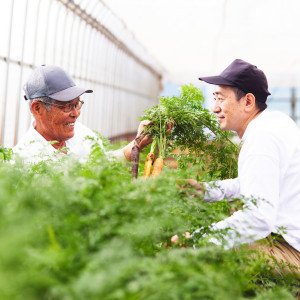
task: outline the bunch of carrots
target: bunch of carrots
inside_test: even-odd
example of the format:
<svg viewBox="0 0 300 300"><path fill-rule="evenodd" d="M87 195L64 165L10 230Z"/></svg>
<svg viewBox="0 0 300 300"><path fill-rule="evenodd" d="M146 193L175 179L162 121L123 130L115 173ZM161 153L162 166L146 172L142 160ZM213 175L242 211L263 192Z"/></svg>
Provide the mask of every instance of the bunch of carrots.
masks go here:
<svg viewBox="0 0 300 300"><path fill-rule="evenodd" d="M170 131L170 128L168 122L162 121L160 116L158 124L152 124L148 126L156 126L158 134L153 140L150 151L147 155L143 174L143 178L154 177L160 175L164 165L164 161L167 141L168 127ZM131 159L133 164L132 165L132 173L134 178L137 178L138 174L139 154L139 150L138 143L148 132L146 129L141 135L141 136L136 139L136 145L133 147ZM155 150L156 146L158 147L159 154L155 161Z"/></svg>
<svg viewBox="0 0 300 300"><path fill-rule="evenodd" d="M151 145L151 149L146 158L143 174L143 178L144 178L153 177L160 175L161 172L163 168L164 163L164 159L161 153L159 155L155 161L155 149L157 144L157 140L154 140ZM134 178L138 178L139 153L139 149L137 145L135 145L132 150L132 173Z"/></svg>

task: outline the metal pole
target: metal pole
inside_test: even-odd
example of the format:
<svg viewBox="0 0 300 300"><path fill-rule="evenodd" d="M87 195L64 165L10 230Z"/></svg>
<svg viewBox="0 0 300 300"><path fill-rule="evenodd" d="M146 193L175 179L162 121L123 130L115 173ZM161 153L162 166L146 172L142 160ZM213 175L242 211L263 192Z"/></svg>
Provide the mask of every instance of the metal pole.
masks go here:
<svg viewBox="0 0 300 300"><path fill-rule="evenodd" d="M7 60L7 65L5 81L5 85L3 101L2 107L1 120L0 140L0 145L4 144L5 125L6 105L7 101L8 85L9 70L10 56L11 43L12 29L13 14L14 6L14 0L12 0L11 5L11 9L10 22L8 40Z"/></svg>
<svg viewBox="0 0 300 300"><path fill-rule="evenodd" d="M48 48L47 44L48 38L48 33L49 25L48 27L47 25L46 30L44 38L44 48L43 63L46 63L46 53ZM49 22L51 7L53 2L51 1L50 0L48 7L47 14L47 18L45 24L47 24L48 26Z"/></svg>
<svg viewBox="0 0 300 300"><path fill-rule="evenodd" d="M63 62L65 61L64 57L65 49L67 45L66 40L66 25L69 12L69 10L65 9L64 19L63 30L63 38L61 47L61 51L60 66L63 66Z"/></svg>
<svg viewBox="0 0 300 300"><path fill-rule="evenodd" d="M38 4L36 12L36 20L34 36L34 40L33 55L32 62L33 60L33 67L36 66L36 62L37 54L36 56L38 46L37 41L38 32L39 24L39 17L40 7L41 1L38 1ZM31 115L28 119L27 124L27 129L30 125L31 119Z"/></svg>
<svg viewBox="0 0 300 300"><path fill-rule="evenodd" d="M76 51L75 50L74 61L74 74L78 73L77 72L79 57L78 59L79 53L78 55L80 48L80 46L82 46L80 42L79 42L81 34L81 30L82 22L83 22L81 18L78 23L78 28L76 32L77 32L76 39L77 37L76 44L75 46L74 44Z"/></svg>
<svg viewBox="0 0 300 300"><path fill-rule="evenodd" d="M73 40L72 52L73 51L74 51L72 65L73 73L75 76L76 72L77 61L78 51L78 42L79 32L79 28L81 21L82 20L78 19L76 20L76 24L74 26L74 30L75 38ZM75 16L74 16L74 18L78 18ZM74 21L75 23L75 20ZM74 37L74 34L73 36Z"/></svg>
<svg viewBox="0 0 300 300"><path fill-rule="evenodd" d="M99 41L101 37L98 36L96 30L92 29L92 36L91 34L92 43L90 48L91 52L90 51L91 58L90 58L88 74L93 78L97 78L97 72L95 71L99 70L98 61L99 61L98 56L96 53L96 50L98 46ZM92 124L91 128L96 129L94 125L94 119L98 120L99 122L99 117L95 119L95 114L97 110L96 108L99 104L100 100L99 97L98 84L93 82L93 87L91 88L95 91L92 95L91 103L89 100L88 106L92 112L92 114L91 118Z"/></svg>
<svg viewBox="0 0 300 300"><path fill-rule="evenodd" d="M291 88L291 118L295 121L297 120L296 111L296 98L295 87Z"/></svg>
<svg viewBox="0 0 300 300"><path fill-rule="evenodd" d="M57 62L58 60L56 56L57 56L57 51L58 37L57 39L58 34L57 34L59 29L58 29L60 14L62 7L61 5L58 9L58 11L56 13L55 27L54 34L55 37L53 45L53 56L52 61L55 65L56 64L56 60ZM58 46L64 47L61 44ZM64 28L63 31L65 31Z"/></svg>
<svg viewBox="0 0 300 300"><path fill-rule="evenodd" d="M87 43L88 47L86 55L85 77L88 79L91 73L92 60L92 56L95 39L92 39L94 31L94 29L90 27L89 30L88 38L87 39ZM90 124L89 127L93 127L92 126L94 122L94 118L93 117L91 118L86 118L88 119Z"/></svg>
<svg viewBox="0 0 300 300"><path fill-rule="evenodd" d="M85 60L87 49L85 48L89 47L86 42L86 32L89 28L85 22L82 26L83 26L81 46L81 57L79 62L80 66L79 65L80 69L79 73L81 77L84 73L84 70Z"/></svg>
<svg viewBox="0 0 300 300"><path fill-rule="evenodd" d="M37 44L37 37L38 29L39 25L38 27L39 14L41 1L38 2L38 3L36 15L35 34L34 32L34 41L33 58L33 65L36 65L36 60Z"/></svg>
<svg viewBox="0 0 300 300"><path fill-rule="evenodd" d="M94 109L94 115L100 119L101 121L100 125L101 124L98 128L100 128L102 133L105 135L106 134L103 120L105 115L104 112L104 107L103 103L104 103L106 99L105 94L106 86L103 84L97 84L96 82L97 85L102 87L98 95L95 95L94 99L95 101L94 105L99 108L98 110ZM107 41L105 37L102 35L100 35L97 42L95 54L97 58L98 64L95 65L97 69L95 71L95 78L96 78L100 81L104 82L101 77L103 72L104 67L102 67L103 56L105 51L104 46L106 41ZM100 55L99 54L99 53L104 53Z"/></svg>
<svg viewBox="0 0 300 300"><path fill-rule="evenodd" d="M73 47L73 43L74 29L75 26L74 25L76 16L73 13L72 18L72 22L70 36L70 48L72 51ZM71 65L71 57L70 52L69 50L69 54L67 58L67 70L70 71Z"/></svg>
<svg viewBox="0 0 300 300"><path fill-rule="evenodd" d="M23 75L24 61L23 63L24 57L24 53L26 37L27 16L28 12L28 0L26 0L25 16L24 20L23 29L23 40L22 45L21 64L20 74L19 85L19 92L17 97L16 114L15 119L15 123L14 140L13 145L16 145L18 136L19 126L19 118L20 108L21 102L20 104L21 96L21 92Z"/></svg>

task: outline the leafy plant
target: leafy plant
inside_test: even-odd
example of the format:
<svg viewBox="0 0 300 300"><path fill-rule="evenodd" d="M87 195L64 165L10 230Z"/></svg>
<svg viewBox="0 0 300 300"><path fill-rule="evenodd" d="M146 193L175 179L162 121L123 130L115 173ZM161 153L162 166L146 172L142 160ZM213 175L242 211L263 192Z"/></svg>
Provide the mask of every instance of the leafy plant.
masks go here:
<svg viewBox="0 0 300 300"><path fill-rule="evenodd" d="M7 161L11 160L12 156L12 149L3 147L0 147L0 162Z"/></svg>
<svg viewBox="0 0 300 300"><path fill-rule="evenodd" d="M16 164L0 163L0 234L1 238L0 257L0 299L185 299L293 299L299 283L292 274L283 276L272 272L273 268L266 259L247 249L225 251L220 247L203 242L197 249L193 249L193 241L182 235L203 226L205 233L210 224L229 215L231 205L224 201L212 204L191 196L193 190L184 194L176 186L176 179L198 171L191 169L182 169L174 170L166 168L160 177L147 180L133 180L127 165L107 159L99 147L95 146L92 154L87 162L81 163L69 156L55 162L50 160L33 165L24 165L21 160L16 160ZM171 239L176 233L179 237L179 241L183 246L172 243Z"/></svg>
<svg viewBox="0 0 300 300"><path fill-rule="evenodd" d="M160 97L160 104L144 112L141 120L147 119L152 121L152 124L148 126L147 130L152 137L158 142L160 151L163 157L167 156L175 149L180 150L178 154L171 154L178 162L180 167L182 168L197 164L202 172L200 174L206 173L205 176L209 175L210 178L219 178L223 179L237 177L237 156L240 148L230 140L232 133L222 131L214 115L208 110L203 107L204 99L201 91L192 85L185 85L181 87L181 93L180 97ZM169 127L173 127L168 135L167 131Z"/></svg>

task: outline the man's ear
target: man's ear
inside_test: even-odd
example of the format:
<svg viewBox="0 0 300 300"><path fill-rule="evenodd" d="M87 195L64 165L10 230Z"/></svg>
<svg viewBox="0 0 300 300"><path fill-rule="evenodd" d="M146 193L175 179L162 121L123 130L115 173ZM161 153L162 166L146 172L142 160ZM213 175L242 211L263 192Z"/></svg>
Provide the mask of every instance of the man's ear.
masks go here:
<svg viewBox="0 0 300 300"><path fill-rule="evenodd" d="M37 101L33 101L31 105L31 110L35 118L38 118L41 114L43 110L44 107L43 106L41 102Z"/></svg>
<svg viewBox="0 0 300 300"><path fill-rule="evenodd" d="M246 112L250 112L254 110L256 107L256 101L255 96L251 93L247 93L245 96L245 110Z"/></svg>

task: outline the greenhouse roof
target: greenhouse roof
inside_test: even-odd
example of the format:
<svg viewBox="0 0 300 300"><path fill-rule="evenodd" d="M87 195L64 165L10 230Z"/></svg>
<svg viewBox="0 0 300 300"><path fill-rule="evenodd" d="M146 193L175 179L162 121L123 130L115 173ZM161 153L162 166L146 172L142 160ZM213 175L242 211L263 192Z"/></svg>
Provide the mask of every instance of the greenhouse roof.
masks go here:
<svg viewBox="0 0 300 300"><path fill-rule="evenodd" d="M294 0L213 0L209 1L195 0L187 0L183 1L177 0L103 0L106 4L124 21L129 29L147 50L165 68L165 76L168 80L180 83L194 82L199 83L197 77L207 75L215 75L219 73L236 58L241 58L254 64L265 71L271 86L281 87L300 86L300 19L298 15L300 8L300 1Z"/></svg>

